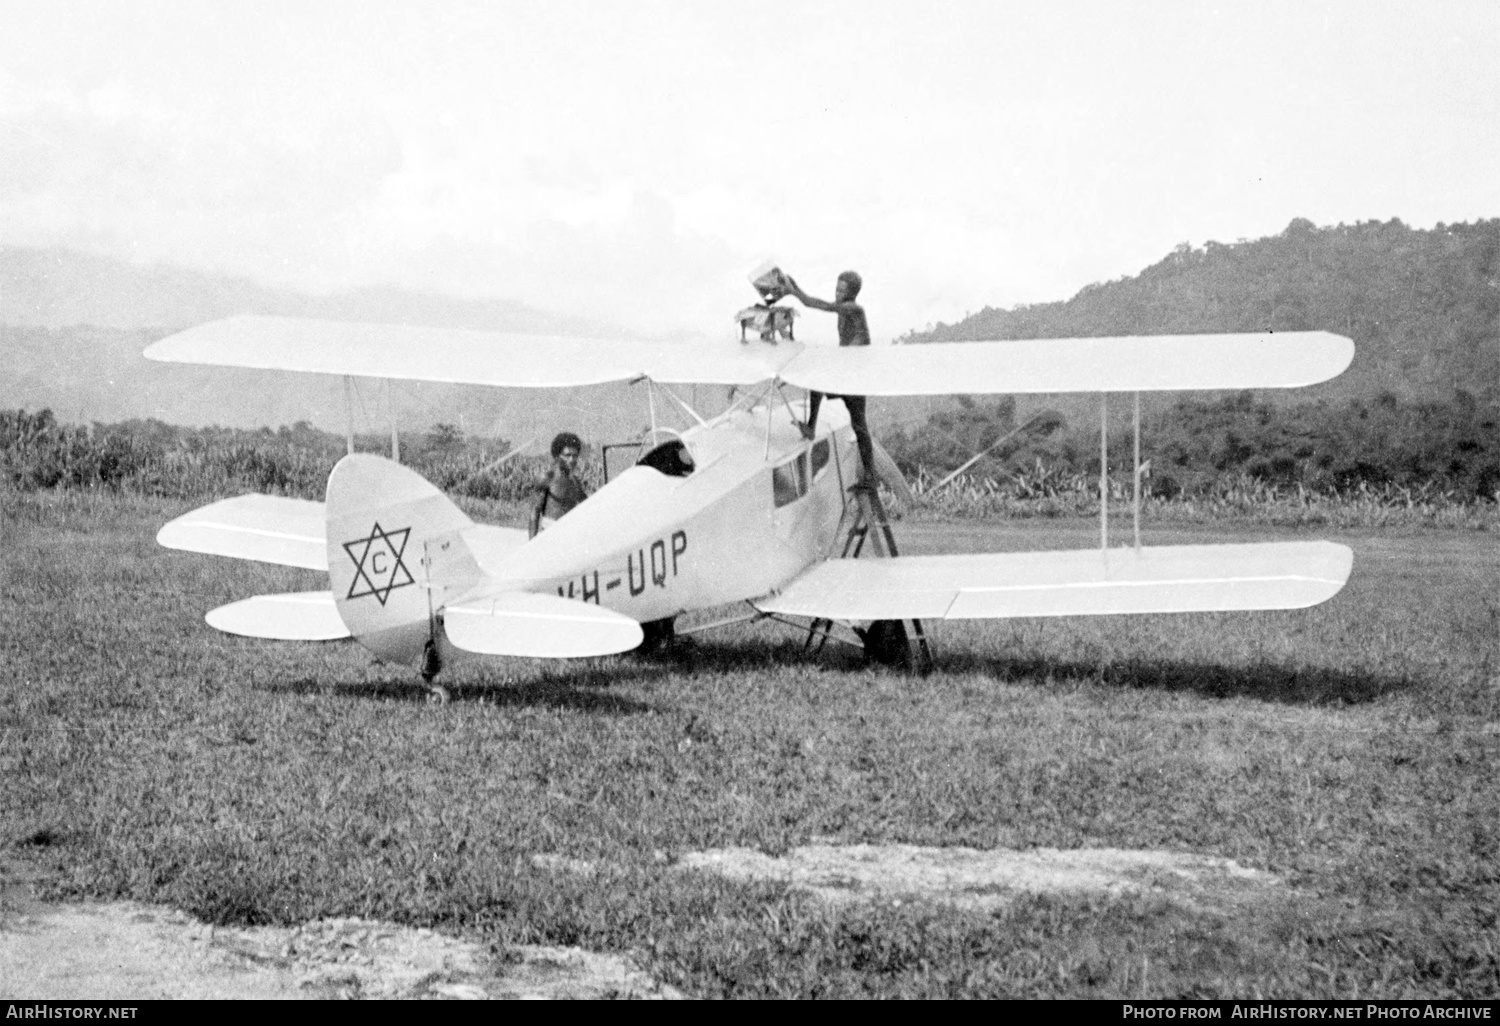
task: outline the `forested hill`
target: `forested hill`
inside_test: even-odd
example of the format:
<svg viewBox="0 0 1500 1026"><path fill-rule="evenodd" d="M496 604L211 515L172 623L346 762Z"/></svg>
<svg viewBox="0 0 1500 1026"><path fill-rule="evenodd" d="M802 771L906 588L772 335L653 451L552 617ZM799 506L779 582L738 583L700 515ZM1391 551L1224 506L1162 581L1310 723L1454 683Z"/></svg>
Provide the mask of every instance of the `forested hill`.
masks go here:
<svg viewBox="0 0 1500 1026"><path fill-rule="evenodd" d="M904 342L1272 330L1283 331L1324 329L1352 337L1357 347L1356 363L1340 382L1339 392L1371 394L1383 390L1410 397L1444 398L1460 388L1477 395L1500 396L1500 219L1414 230L1397 220L1320 228L1299 217L1278 236L1229 244L1209 242L1200 250L1184 244L1137 276L1088 286L1068 301L980 311L957 323L906 336Z"/></svg>

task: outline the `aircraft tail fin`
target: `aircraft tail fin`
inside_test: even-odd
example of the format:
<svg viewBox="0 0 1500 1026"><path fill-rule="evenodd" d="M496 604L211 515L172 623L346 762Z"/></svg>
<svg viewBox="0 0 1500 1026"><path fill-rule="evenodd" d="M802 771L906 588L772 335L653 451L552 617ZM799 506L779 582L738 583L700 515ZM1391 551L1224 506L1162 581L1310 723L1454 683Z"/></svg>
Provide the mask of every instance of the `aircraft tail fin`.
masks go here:
<svg viewBox="0 0 1500 1026"><path fill-rule="evenodd" d="M353 636L383 659L406 663L419 657L432 633L436 611L481 580L484 575L461 532L476 525L438 489L415 472L389 460L369 454L352 454L339 461L329 478L325 503L327 514L327 558L332 594L340 616Z"/></svg>

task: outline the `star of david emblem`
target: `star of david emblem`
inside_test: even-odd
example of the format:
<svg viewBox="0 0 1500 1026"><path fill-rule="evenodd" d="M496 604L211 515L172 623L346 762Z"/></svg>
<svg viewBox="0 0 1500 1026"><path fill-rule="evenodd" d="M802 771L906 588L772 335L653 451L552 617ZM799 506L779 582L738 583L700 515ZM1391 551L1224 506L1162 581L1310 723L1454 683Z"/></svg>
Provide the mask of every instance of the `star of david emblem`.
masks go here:
<svg viewBox="0 0 1500 1026"><path fill-rule="evenodd" d="M402 557L411 528L386 531L376 521L369 536L343 543L343 547L355 565L356 572L346 598L350 600L372 595L384 606L391 591L399 587L414 584L414 579L405 566Z"/></svg>

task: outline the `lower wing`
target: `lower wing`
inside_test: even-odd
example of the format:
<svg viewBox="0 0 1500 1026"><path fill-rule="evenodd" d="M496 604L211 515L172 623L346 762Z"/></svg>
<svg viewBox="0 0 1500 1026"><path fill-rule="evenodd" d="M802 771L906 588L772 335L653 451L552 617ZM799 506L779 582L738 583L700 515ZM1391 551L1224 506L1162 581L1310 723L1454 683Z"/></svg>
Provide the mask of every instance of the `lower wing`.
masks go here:
<svg viewBox="0 0 1500 1026"><path fill-rule="evenodd" d="M1158 546L1135 549L1090 550L832 560L815 565L779 593L753 603L763 612L841 620L1002 618L1304 608L1328 600L1344 586L1352 567L1352 550L1331 542L1287 542L1198 546Z"/></svg>

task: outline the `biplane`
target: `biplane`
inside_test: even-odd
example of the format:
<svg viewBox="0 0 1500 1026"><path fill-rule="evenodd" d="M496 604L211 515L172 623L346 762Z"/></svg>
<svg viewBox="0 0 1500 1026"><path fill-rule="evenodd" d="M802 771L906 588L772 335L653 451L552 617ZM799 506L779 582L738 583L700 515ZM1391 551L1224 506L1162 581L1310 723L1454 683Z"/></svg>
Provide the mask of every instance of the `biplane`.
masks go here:
<svg viewBox="0 0 1500 1026"><path fill-rule="evenodd" d="M1139 392L1298 387L1335 377L1353 360L1353 342L1325 331L965 342L840 348L799 343L775 330L696 345L239 315L194 327L154 343L144 353L152 360L372 378L547 389L642 380L653 395L653 425L635 463L534 539L521 529L474 522L435 486L394 460L352 450L333 467L322 503L255 493L212 503L167 523L157 537L165 547L327 571L328 590L252 597L209 611L206 622L227 633L277 640L355 639L383 660L419 666L430 687L444 664L464 655L557 658L593 657L629 651L670 634L675 618L690 612L738 605L746 617L799 618L826 632L834 623L851 627L874 658L908 658L908 622L926 645L921 623L956 619L1290 609L1322 603L1340 591L1352 569L1352 551L1329 541L1142 547L1139 542ZM857 480L859 456L843 404L827 404L814 438L804 438L795 407L805 390L870 396L1080 392L1136 394L1136 543L1110 546L1107 502L1101 502L1101 547L1078 551L900 556L874 488ZM685 384L735 386L726 410L702 417L672 389ZM654 397L659 393L681 404L692 426L674 431L656 425ZM879 558L855 558L868 535Z"/></svg>

